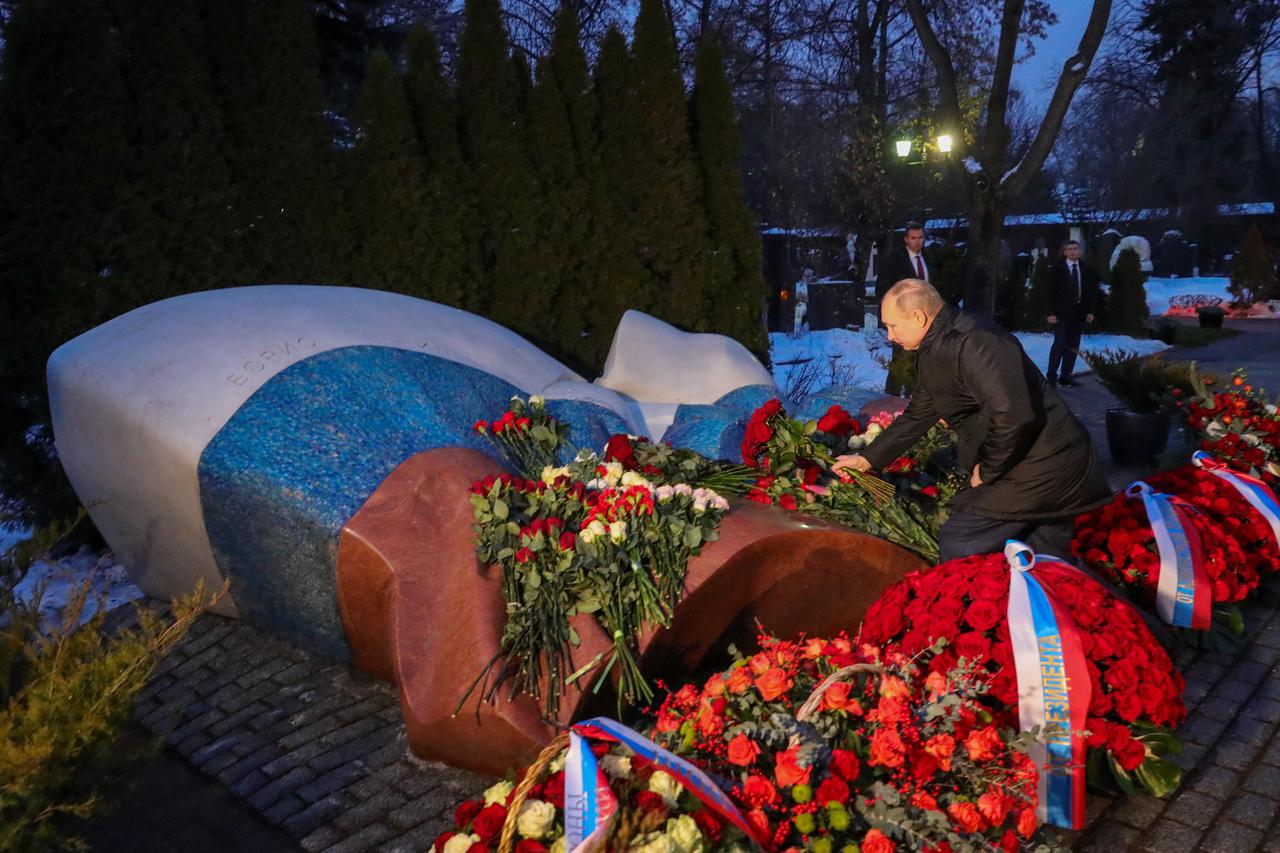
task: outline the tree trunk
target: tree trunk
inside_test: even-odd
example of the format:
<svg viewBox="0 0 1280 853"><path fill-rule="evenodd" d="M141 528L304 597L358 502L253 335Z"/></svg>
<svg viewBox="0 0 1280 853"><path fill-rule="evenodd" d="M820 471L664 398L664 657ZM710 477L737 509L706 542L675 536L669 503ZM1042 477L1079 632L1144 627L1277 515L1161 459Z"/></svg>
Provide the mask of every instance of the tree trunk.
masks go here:
<svg viewBox="0 0 1280 853"><path fill-rule="evenodd" d="M996 290L1001 279L1000 246L1004 212L1004 205L997 193L975 187L970 191L972 216L968 230L966 283L964 306L966 311L990 318L994 317L996 301Z"/></svg>

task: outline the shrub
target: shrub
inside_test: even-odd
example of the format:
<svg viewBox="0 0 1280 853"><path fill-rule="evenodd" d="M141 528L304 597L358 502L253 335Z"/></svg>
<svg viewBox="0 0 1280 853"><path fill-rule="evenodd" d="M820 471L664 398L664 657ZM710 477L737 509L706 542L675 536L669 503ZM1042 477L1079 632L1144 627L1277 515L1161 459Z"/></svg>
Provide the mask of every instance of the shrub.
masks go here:
<svg viewBox="0 0 1280 853"><path fill-rule="evenodd" d="M1144 357L1132 351L1121 349L1081 354L1100 382L1129 409L1138 413L1151 413L1159 411L1171 402L1173 389L1179 389L1181 394L1189 394L1194 390L1190 364L1166 362L1160 355Z"/></svg>
<svg viewBox="0 0 1280 853"><path fill-rule="evenodd" d="M1145 338L1145 322L1149 316L1144 283L1144 276L1138 254L1129 248L1121 252L1116 264L1111 270L1110 281L1111 288L1107 316L1109 331Z"/></svg>
<svg viewBox="0 0 1280 853"><path fill-rule="evenodd" d="M1275 298L1277 294L1276 272L1259 228L1255 224L1250 230L1240 251L1234 258L1228 291L1232 294L1234 307L1247 307L1255 302Z"/></svg>

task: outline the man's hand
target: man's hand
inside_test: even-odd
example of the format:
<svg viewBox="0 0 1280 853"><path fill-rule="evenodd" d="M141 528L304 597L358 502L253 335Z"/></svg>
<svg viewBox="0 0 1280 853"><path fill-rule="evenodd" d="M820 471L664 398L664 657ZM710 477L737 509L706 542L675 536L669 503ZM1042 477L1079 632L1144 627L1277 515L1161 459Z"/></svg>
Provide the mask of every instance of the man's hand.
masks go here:
<svg viewBox="0 0 1280 853"><path fill-rule="evenodd" d="M981 486L983 481L982 480L979 473L979 465L975 465L973 469L970 481L970 485L975 488Z"/></svg>
<svg viewBox="0 0 1280 853"><path fill-rule="evenodd" d="M1089 313L1090 314L1086 314L1086 318L1085 318L1087 323L1093 323L1095 318L1093 314Z"/></svg>
<svg viewBox="0 0 1280 853"><path fill-rule="evenodd" d="M1057 315L1048 315L1047 320L1048 324L1052 325L1056 325L1058 321Z"/></svg>
<svg viewBox="0 0 1280 853"><path fill-rule="evenodd" d="M871 470L871 463L859 454L848 454L837 457L832 467L833 471L844 480L848 480L848 475L842 472L846 469L851 469L855 471L864 473Z"/></svg>

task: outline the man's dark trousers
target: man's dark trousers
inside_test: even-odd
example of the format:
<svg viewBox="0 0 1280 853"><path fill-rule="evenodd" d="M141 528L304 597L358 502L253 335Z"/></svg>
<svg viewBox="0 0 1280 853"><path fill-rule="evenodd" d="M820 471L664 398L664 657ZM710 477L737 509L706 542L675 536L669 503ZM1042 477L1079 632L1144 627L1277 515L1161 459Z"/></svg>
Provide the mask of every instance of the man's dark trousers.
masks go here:
<svg viewBox="0 0 1280 853"><path fill-rule="evenodd" d="M1051 347L1046 378L1053 381L1070 379L1074 370L1085 323L1078 306L1068 314L1058 316L1058 322L1054 327L1054 341Z"/></svg>
<svg viewBox="0 0 1280 853"><path fill-rule="evenodd" d="M1071 560L1070 548L1074 530L1074 517L1033 520L1007 520L993 519L962 511L953 511L939 531L940 557L941 562L977 554L1002 552L1008 539L1020 540L1037 552Z"/></svg>

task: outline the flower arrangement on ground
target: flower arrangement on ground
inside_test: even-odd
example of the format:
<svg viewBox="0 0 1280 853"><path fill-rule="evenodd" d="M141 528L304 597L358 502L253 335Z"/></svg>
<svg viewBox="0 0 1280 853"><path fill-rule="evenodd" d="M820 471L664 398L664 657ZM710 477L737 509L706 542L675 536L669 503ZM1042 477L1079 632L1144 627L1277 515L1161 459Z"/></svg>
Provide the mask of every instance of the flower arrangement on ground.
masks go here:
<svg viewBox="0 0 1280 853"><path fill-rule="evenodd" d="M945 435L939 430L933 445L922 445L925 455L902 457L886 470L884 479L856 473L846 480L830 471L836 455L846 452L853 441L858 448L873 440L880 427L873 423L866 428L839 406L832 406L819 420L803 421L789 417L779 400L770 400L754 412L746 427L742 448L744 461L762 470L747 498L758 502L803 511L885 538L932 560L937 557L937 529L942 520L944 501L956 490L957 477L933 475L920 460L931 458L945 443Z"/></svg>
<svg viewBox="0 0 1280 853"><path fill-rule="evenodd" d="M1184 720L1183 678L1138 613L1099 583L1066 563L1038 565L1037 576L1078 626L1092 686L1088 713L1090 782L1131 791L1135 782L1158 796L1177 787L1181 770L1162 757L1181 748L1169 732ZM984 699L1000 724L1016 726L1019 701L1014 649L1007 620L1011 571L1004 556L996 554L963 558L910 574L889 588L867 612L860 635L865 642L883 645L898 644L905 655L926 654L929 672L946 673L963 664L991 677L990 692ZM936 654L929 651L941 639L947 644Z"/></svg>
<svg viewBox="0 0 1280 853"><path fill-rule="evenodd" d="M1249 382L1244 371L1236 370L1228 388L1215 392L1213 377L1195 378L1193 394L1187 399L1178 401L1178 408L1186 411L1186 425L1197 441L1199 448L1236 470L1257 476L1273 487L1280 482L1280 419L1275 405L1271 403Z"/></svg>
<svg viewBox="0 0 1280 853"><path fill-rule="evenodd" d="M927 672L897 652L856 645L847 637L790 641L763 637L759 651L749 657L735 652L732 664L700 685L686 685L664 698L652 736L657 745L702 769L728 794L753 837L768 851L969 851L1049 849L1040 839L1036 807L1036 769L1024 751L1031 738L997 730L980 702L986 684L971 667L947 673ZM733 824L711 810L653 760L616 743L592 746L619 806L607 842L607 850L641 853L744 853L751 843ZM525 785L530 797L516 807L512 782L502 782L456 809L455 829L437 838L435 853L476 853L471 845L495 846L504 822L515 820L516 851L562 853L565 847L564 753Z"/></svg>

